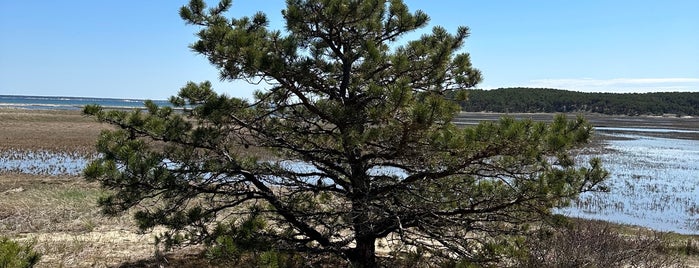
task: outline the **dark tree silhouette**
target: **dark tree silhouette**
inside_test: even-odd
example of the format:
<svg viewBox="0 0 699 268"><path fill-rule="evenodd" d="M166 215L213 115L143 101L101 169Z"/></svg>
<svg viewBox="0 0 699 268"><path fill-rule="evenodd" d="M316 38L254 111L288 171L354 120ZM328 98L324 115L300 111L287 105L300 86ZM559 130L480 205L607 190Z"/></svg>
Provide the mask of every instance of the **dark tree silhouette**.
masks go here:
<svg viewBox="0 0 699 268"><path fill-rule="evenodd" d="M564 90L537 88L502 88L491 90L468 90L469 100L462 102L463 111L476 112L486 111L493 112L526 113L535 113L539 112L556 113L590 112L614 115L661 115L665 114L688 115L694 116L699 115L699 92L667 92L645 93L588 93Z"/></svg>

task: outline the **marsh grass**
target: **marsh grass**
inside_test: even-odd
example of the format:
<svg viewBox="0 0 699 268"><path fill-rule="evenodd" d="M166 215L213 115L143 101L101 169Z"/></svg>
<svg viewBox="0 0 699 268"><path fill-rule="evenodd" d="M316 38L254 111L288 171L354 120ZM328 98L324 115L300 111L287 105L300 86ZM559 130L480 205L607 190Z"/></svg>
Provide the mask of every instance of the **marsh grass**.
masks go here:
<svg viewBox="0 0 699 268"><path fill-rule="evenodd" d="M699 235L684 235L673 233L667 233L664 237L664 250L667 252L674 253L689 257L691 259L699 262Z"/></svg>
<svg viewBox="0 0 699 268"><path fill-rule="evenodd" d="M9 150L5 151L0 151L0 173L24 173L40 175L79 175L90 160L97 156L86 152L67 152L37 151Z"/></svg>
<svg viewBox="0 0 699 268"><path fill-rule="evenodd" d="M35 241L34 249L43 255L37 267L104 267L117 265L123 262L148 258L154 254L153 233L140 233L131 220L132 215L128 214L117 217L107 217L102 215L96 200L105 193L97 184L85 182L80 176L46 176L22 174L0 174L0 233L19 241Z"/></svg>
<svg viewBox="0 0 699 268"><path fill-rule="evenodd" d="M641 225L659 230L679 232L689 234L696 234L699 229L699 222L696 217L698 203L697 196L699 192L699 155L697 149L697 140L687 140L651 137L637 134L614 134L604 136L621 137L626 139L609 139L605 147L613 150L587 151L582 154L580 160L594 156L601 157L606 169L610 172L611 176L606 182L610 189L609 193L587 193L582 195L567 208L560 211L566 215Z"/></svg>
<svg viewBox="0 0 699 268"><path fill-rule="evenodd" d="M25 176L23 181L19 182L10 175L0 175L0 181L13 181L14 188L7 190L0 202L0 212L3 216L0 220L0 229L13 233L70 231L71 232L86 232L85 224L80 224L93 219L99 218L99 210L95 205L99 196L105 193L95 185L84 183L77 177L54 180L50 177L29 178Z"/></svg>
<svg viewBox="0 0 699 268"><path fill-rule="evenodd" d="M55 233L34 235L37 242L35 249L43 254L41 261L38 266L49 267L110 267L119 265L124 262L135 261L148 258L154 254L153 246L149 243L152 239L150 235L139 235L126 231L97 231L93 232L80 234L72 233Z"/></svg>
<svg viewBox="0 0 699 268"><path fill-rule="evenodd" d="M111 128L107 125L101 124L93 119L83 116L80 111L42 111L11 109L0 109L0 151L36 151L69 152L94 153L94 144L100 132L104 129Z"/></svg>

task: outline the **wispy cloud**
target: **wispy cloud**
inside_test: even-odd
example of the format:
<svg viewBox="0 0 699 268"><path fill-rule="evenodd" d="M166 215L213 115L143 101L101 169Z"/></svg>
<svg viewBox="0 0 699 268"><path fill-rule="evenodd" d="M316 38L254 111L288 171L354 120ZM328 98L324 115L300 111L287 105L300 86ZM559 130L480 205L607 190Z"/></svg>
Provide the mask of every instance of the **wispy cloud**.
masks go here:
<svg viewBox="0 0 699 268"><path fill-rule="evenodd" d="M671 91L694 91L699 92L699 78L624 78L604 79L582 78L574 78L570 79L542 79L530 80L528 87L536 87L566 89L578 91L595 92L648 92Z"/></svg>

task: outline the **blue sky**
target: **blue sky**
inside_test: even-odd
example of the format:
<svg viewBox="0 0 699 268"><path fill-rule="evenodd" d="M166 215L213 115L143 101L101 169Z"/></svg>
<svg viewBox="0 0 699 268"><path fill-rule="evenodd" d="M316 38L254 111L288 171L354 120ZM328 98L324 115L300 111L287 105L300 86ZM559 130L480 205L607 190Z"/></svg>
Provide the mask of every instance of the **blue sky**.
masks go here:
<svg viewBox="0 0 699 268"><path fill-rule="evenodd" d="M671 0L659 1L641 0L527 1L486 0L474 1L450 0L439 1L405 0L411 10L421 9L431 17L430 26L441 25L453 32L459 25L471 27L471 36L467 41L465 51L471 53L473 64L483 72L484 80L478 88L517 87L543 87L596 92L699 91L699 0ZM192 53L187 46L195 40L196 27L185 25L178 15L178 10L187 0L132 1L96 1L90 0L44 1L0 0L0 95L6 94L164 99L174 94L188 81L212 80L217 91L248 99L255 87L239 82L219 82L217 70L210 65L204 57ZM230 15L235 17L250 15L259 10L268 14L275 28L282 28L280 10L284 8L284 1L234 0Z"/></svg>

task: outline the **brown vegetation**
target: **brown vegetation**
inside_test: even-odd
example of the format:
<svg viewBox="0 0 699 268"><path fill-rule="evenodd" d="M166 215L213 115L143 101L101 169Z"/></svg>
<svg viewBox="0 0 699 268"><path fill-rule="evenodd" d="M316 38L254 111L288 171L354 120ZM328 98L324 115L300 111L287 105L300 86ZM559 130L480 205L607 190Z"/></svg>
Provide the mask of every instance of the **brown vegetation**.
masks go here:
<svg viewBox="0 0 699 268"><path fill-rule="evenodd" d="M0 150L42 150L68 152L81 152L90 153L94 152L94 145L100 131L110 126L98 123L94 119L83 116L80 111L59 111L55 110L47 111L11 109L0 109Z"/></svg>
<svg viewBox="0 0 699 268"><path fill-rule="evenodd" d="M152 240L150 235L138 235L128 216L109 218L102 216L96 203L101 191L98 185L85 183L80 177L53 177L23 174L0 174L0 232L15 240L36 241L35 249L43 254L39 264L40 267L79 267L115 265L127 260L145 258L153 254L153 246L145 241Z"/></svg>
<svg viewBox="0 0 699 268"><path fill-rule="evenodd" d="M616 225L601 221L576 219L569 222L568 226L561 228L542 228L537 235L527 238L525 244L528 251L521 260L520 266L525 267L686 267L679 254L669 246L669 240L665 238L665 234L649 230L636 230L629 234L624 233L630 228L623 229Z"/></svg>

